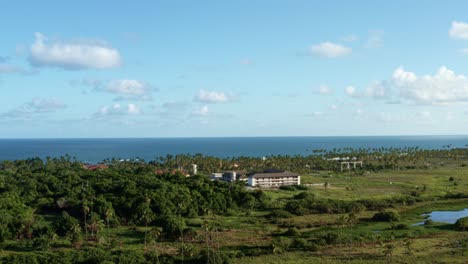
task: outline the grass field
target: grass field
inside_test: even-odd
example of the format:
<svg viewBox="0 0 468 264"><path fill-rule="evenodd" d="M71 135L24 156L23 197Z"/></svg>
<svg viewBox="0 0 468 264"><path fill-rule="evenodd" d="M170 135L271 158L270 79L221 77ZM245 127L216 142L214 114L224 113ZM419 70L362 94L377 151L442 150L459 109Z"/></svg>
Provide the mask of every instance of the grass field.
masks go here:
<svg viewBox="0 0 468 264"><path fill-rule="evenodd" d="M327 188L318 185L309 187L308 192L315 194L317 198L322 198L338 200L384 199L418 192L429 201L417 203L413 205L403 205L393 208L401 214L401 220L397 223L406 225L408 229L400 230L393 230L390 223L384 223L368 221L375 212L367 211L358 214L357 218L361 220L355 225L343 228L336 227L337 220L342 214L315 214L295 217L284 220L290 226L299 227L299 237L308 239L325 230L333 230L345 235L364 236L362 243L354 242L322 247L317 251L295 251L236 259L233 263L367 263L467 263L468 248L464 245L459 245L457 241L462 241L468 239L468 234L461 232L453 231L452 225L441 223L435 223L430 226L413 226L411 225L425 220L421 214L435 210L460 210L468 207L468 199L440 199L448 193L466 193L468 189L468 169L464 167L436 168L437 169L372 172L357 174L323 172L319 175L310 175L302 176L302 182L308 184L318 184L328 182ZM270 190L267 194L279 203L284 203L299 192L276 190ZM394 245L392 257L385 256L386 245ZM412 249L410 254L404 244L406 239L410 240ZM288 228L277 228L279 232L283 232Z"/></svg>

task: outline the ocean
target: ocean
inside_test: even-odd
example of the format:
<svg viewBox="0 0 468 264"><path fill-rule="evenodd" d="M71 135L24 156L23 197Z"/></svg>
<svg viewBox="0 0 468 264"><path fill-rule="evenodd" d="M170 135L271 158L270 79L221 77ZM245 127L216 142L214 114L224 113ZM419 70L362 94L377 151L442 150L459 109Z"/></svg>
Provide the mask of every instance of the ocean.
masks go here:
<svg viewBox="0 0 468 264"><path fill-rule="evenodd" d="M221 157L253 156L258 157L276 155L310 155L314 149L324 149L329 150L341 148L387 148L418 147L424 149L442 149L448 145L452 147L468 147L468 136L356 136L350 137L344 136L342 137L241 137L219 138L154 138L70 139L0 139L0 160L14 160L38 157L44 159L48 157L59 157L67 154L83 162L96 163L107 158L128 159L138 158L147 161L154 160L160 156L180 154L200 154Z"/></svg>

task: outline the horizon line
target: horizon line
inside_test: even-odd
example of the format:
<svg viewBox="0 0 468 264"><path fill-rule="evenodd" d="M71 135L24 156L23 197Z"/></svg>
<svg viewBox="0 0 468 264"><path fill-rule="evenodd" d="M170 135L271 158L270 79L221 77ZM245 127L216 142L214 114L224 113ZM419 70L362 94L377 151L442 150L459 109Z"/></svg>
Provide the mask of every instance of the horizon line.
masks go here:
<svg viewBox="0 0 468 264"><path fill-rule="evenodd" d="M0 140L39 140L80 139L206 139L239 138L308 138L306 137L315 138L326 138L324 137L332 138L355 137L468 137L468 134L402 134L400 135L304 135L282 136L268 136L264 135L260 136L170 136L148 137L17 137L5 138L1 137Z"/></svg>

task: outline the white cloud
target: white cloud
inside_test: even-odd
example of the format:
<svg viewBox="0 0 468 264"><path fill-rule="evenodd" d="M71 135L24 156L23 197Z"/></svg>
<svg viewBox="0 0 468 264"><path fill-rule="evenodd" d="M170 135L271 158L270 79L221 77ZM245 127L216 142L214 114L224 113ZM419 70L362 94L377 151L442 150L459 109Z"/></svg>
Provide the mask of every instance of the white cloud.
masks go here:
<svg viewBox="0 0 468 264"><path fill-rule="evenodd" d="M19 67L16 66L11 64L1 63L1 60L0 63L0 74L5 73L17 73L24 72L24 70Z"/></svg>
<svg viewBox="0 0 468 264"><path fill-rule="evenodd" d="M151 112L152 113L160 116L165 118L169 118L172 120L178 120L183 123L183 115L188 107L188 103L183 101L169 101L167 102L166 102L161 105L152 105L150 106Z"/></svg>
<svg viewBox="0 0 468 264"><path fill-rule="evenodd" d="M67 106L57 98L52 97L50 98L36 98L16 108L0 115L4 117L15 118L24 118L29 119L35 116L43 114L56 112L60 110L65 109Z"/></svg>
<svg viewBox="0 0 468 264"><path fill-rule="evenodd" d="M317 93L321 95L332 95L334 91L333 90L332 88L326 85L320 85L316 91L316 93Z"/></svg>
<svg viewBox="0 0 468 264"><path fill-rule="evenodd" d="M388 98L390 95L388 90L387 90L385 82L374 82L365 89L362 95L364 96L376 98Z"/></svg>
<svg viewBox="0 0 468 264"><path fill-rule="evenodd" d="M423 104L446 104L456 102L464 102L468 101L468 80L466 76L462 75L458 75L453 71L442 65L434 75L426 75L418 76L414 73L406 70L402 67L397 68L394 72L392 77L388 80L377 82L368 87L374 89L377 95L383 95L388 98L390 97L399 101Z"/></svg>
<svg viewBox="0 0 468 264"><path fill-rule="evenodd" d="M140 114L141 112L139 108L139 107L134 104L128 104L127 109L128 114Z"/></svg>
<svg viewBox="0 0 468 264"><path fill-rule="evenodd" d="M462 75L456 75L454 72L443 66L439 69L435 75L427 75L418 77L413 72L407 72L402 68L398 68L394 77L394 83L399 89L401 96L406 99L422 103L435 104L462 101L468 101L468 81L466 77Z"/></svg>
<svg viewBox="0 0 468 264"><path fill-rule="evenodd" d="M174 111L185 110L186 106L187 108L187 103L182 101L170 101L163 104L162 107L167 110Z"/></svg>
<svg viewBox="0 0 468 264"><path fill-rule="evenodd" d="M253 63L251 59L249 58L244 58L240 60L240 63L244 65L251 65Z"/></svg>
<svg viewBox="0 0 468 264"><path fill-rule="evenodd" d="M353 42L358 40L359 38L359 36L354 34L350 34L350 35L345 36L340 39L347 42Z"/></svg>
<svg viewBox="0 0 468 264"><path fill-rule="evenodd" d="M310 48L310 52L315 55L322 57L329 58L337 58L345 56L351 53L352 49L348 47L330 42L325 42L315 45L314 45Z"/></svg>
<svg viewBox="0 0 468 264"><path fill-rule="evenodd" d="M383 39L384 35L384 31L382 30L371 30L370 32L369 30L369 35L365 47L371 49L375 49L383 47L384 41Z"/></svg>
<svg viewBox="0 0 468 264"><path fill-rule="evenodd" d="M453 21L449 30L449 35L451 38L458 39L468 39L468 23Z"/></svg>
<svg viewBox="0 0 468 264"><path fill-rule="evenodd" d="M28 103L28 106L36 112L54 112L61 109L63 109L67 106L65 104L56 98L37 98L32 100L32 101Z"/></svg>
<svg viewBox="0 0 468 264"><path fill-rule="evenodd" d="M382 112L378 113L375 117L378 121L388 123L394 123L398 124L407 123L424 123L426 124L431 122L434 121L433 116L430 111L421 111L417 112L407 112L403 113L397 112Z"/></svg>
<svg viewBox="0 0 468 264"><path fill-rule="evenodd" d="M25 73L25 70L20 67L17 66L9 63L10 59L10 57L4 56L0 56L0 74L9 73Z"/></svg>
<svg viewBox="0 0 468 264"><path fill-rule="evenodd" d="M98 116L113 116L132 115L138 115L142 113L140 109L137 105L133 104L122 105L118 104L112 104L114 105L101 107L97 113L95 114Z"/></svg>
<svg viewBox="0 0 468 264"><path fill-rule="evenodd" d="M194 101L196 101L204 103L226 103L231 101L234 100L234 96L231 94L227 94L223 92L200 90L194 98Z"/></svg>
<svg viewBox="0 0 468 264"><path fill-rule="evenodd" d="M137 80L125 79L119 80L112 80L108 82L103 89L104 91L115 94L120 95L116 100L123 99L129 99L148 100L152 99L151 94L151 89L148 84Z"/></svg>
<svg viewBox="0 0 468 264"><path fill-rule="evenodd" d="M193 115L200 116L207 116L209 113L209 109L207 105L203 105L205 106L202 106L197 109L193 112Z"/></svg>
<svg viewBox="0 0 468 264"><path fill-rule="evenodd" d="M345 93L349 96L357 96L357 89L353 86L347 86L345 89Z"/></svg>
<svg viewBox="0 0 468 264"><path fill-rule="evenodd" d="M399 82L400 83L409 82L413 82L417 80L417 79L416 75L412 72L409 72L405 71L403 67L399 67L394 71L393 76L393 80L395 80Z"/></svg>
<svg viewBox="0 0 468 264"><path fill-rule="evenodd" d="M345 94L351 97L358 98L370 97L373 98L385 98L389 97L389 96L385 82L374 82L374 83L370 85L364 89L359 89L353 86L349 86L345 88Z"/></svg>
<svg viewBox="0 0 468 264"><path fill-rule="evenodd" d="M107 45L101 41L84 40L64 42L56 42L48 43L47 37L40 33L35 33L35 41L30 48L30 55L29 59L31 63L36 66L47 66L58 67L70 70L77 69L85 69L90 68L101 69L117 67L121 65L121 56L117 50Z"/></svg>
<svg viewBox="0 0 468 264"><path fill-rule="evenodd" d="M118 96L114 99L115 101L124 100L152 100L152 94L156 89L149 84L145 82L137 80L129 79L119 79L107 81L103 81L95 79L84 79L80 80L74 80L69 83L73 86L87 86L92 87L95 91L99 91L114 94Z"/></svg>
<svg viewBox="0 0 468 264"><path fill-rule="evenodd" d="M460 49L459 51L461 54L468 55L468 48L462 48L464 49Z"/></svg>

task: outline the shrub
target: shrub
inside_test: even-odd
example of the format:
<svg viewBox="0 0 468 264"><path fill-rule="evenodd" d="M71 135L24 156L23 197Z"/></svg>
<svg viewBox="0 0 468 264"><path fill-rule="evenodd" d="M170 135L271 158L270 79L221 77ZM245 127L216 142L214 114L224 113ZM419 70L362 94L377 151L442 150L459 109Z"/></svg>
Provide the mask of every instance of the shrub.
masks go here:
<svg viewBox="0 0 468 264"><path fill-rule="evenodd" d="M340 242L340 235L335 232L331 231L329 232L328 232L321 237L322 240L328 245L336 244Z"/></svg>
<svg viewBox="0 0 468 264"><path fill-rule="evenodd" d="M354 213L358 213L362 212L366 210L366 206L359 202L352 202L349 206L348 211Z"/></svg>
<svg viewBox="0 0 468 264"><path fill-rule="evenodd" d="M298 190L305 190L303 191L308 190L308 187L304 185L293 185L294 188Z"/></svg>
<svg viewBox="0 0 468 264"><path fill-rule="evenodd" d="M311 193L307 192L301 192L293 197L295 198L293 199L314 199L315 197L315 195Z"/></svg>
<svg viewBox="0 0 468 264"><path fill-rule="evenodd" d="M271 245L275 253L280 253L289 249L291 245L291 241L288 239L283 237L279 237L279 238L273 240Z"/></svg>
<svg viewBox="0 0 468 264"><path fill-rule="evenodd" d="M190 228L186 228L183 230L184 240L189 240L189 241L193 240L197 237L198 233L197 234L197 229L196 229L192 227L188 227Z"/></svg>
<svg viewBox="0 0 468 264"><path fill-rule="evenodd" d="M268 218L289 218L293 217L293 215L287 211L279 209L277 210L273 210L268 216Z"/></svg>
<svg viewBox="0 0 468 264"><path fill-rule="evenodd" d="M78 225L79 221L75 218L71 216L65 211L63 211L60 217L55 220L54 224L53 224L57 234L61 236L63 236L67 234L71 230L74 225Z"/></svg>
<svg viewBox="0 0 468 264"><path fill-rule="evenodd" d="M290 191L294 191L297 189L292 186L284 185L282 186L280 186L279 189L282 190Z"/></svg>
<svg viewBox="0 0 468 264"><path fill-rule="evenodd" d="M316 251L319 249L319 245L317 245L317 244L313 242L309 242L304 249L306 250L315 252Z"/></svg>
<svg viewBox="0 0 468 264"><path fill-rule="evenodd" d="M300 233L298 229L294 227L290 227L292 228L288 228L288 229L285 233L285 235L290 236L298 236Z"/></svg>
<svg viewBox="0 0 468 264"><path fill-rule="evenodd" d="M145 256L137 251L127 250L120 252L120 253L117 258L117 263L122 263L122 264L126 263L131 264L136 263L134 264L140 263L144 263L147 261L146 260ZM110 261L107 263L115 263L114 261Z"/></svg>
<svg viewBox="0 0 468 264"><path fill-rule="evenodd" d="M396 222L400 220L400 216L397 212L393 211L386 211L382 212L379 212L375 214L374 215L372 218L373 221L390 222Z"/></svg>
<svg viewBox="0 0 468 264"><path fill-rule="evenodd" d="M203 221L201 219L197 218L190 219L189 217L189 219L185 219L185 222L187 226L194 227L201 227L203 225Z"/></svg>
<svg viewBox="0 0 468 264"><path fill-rule="evenodd" d="M163 232L166 238L172 239L180 237L180 236L185 228L185 222L183 219L176 217L169 217L162 219L161 224L161 225L163 229Z"/></svg>
<svg viewBox="0 0 468 264"><path fill-rule="evenodd" d="M459 219L458 219L455 224L456 225L454 225L457 230L464 231L468 229L468 217L464 217Z"/></svg>
<svg viewBox="0 0 468 264"><path fill-rule="evenodd" d="M433 225L433 223L434 223L432 219L428 219L424 221L424 225L426 226Z"/></svg>
<svg viewBox="0 0 468 264"><path fill-rule="evenodd" d="M291 247L297 249L305 249L307 247L308 243L305 239L301 238L297 238L293 240L291 244Z"/></svg>
<svg viewBox="0 0 468 264"><path fill-rule="evenodd" d="M413 197L407 197L406 200L406 205L414 205L416 203L416 199Z"/></svg>
<svg viewBox="0 0 468 264"><path fill-rule="evenodd" d="M409 226L406 224L401 223L399 224L394 225L393 224L392 229L397 230L404 230L409 229Z"/></svg>
<svg viewBox="0 0 468 264"><path fill-rule="evenodd" d="M309 210L306 208L304 208L303 204L298 201L294 200L289 202L288 202L285 207L285 210L289 212L290 213L297 215L305 215L309 213Z"/></svg>

